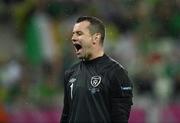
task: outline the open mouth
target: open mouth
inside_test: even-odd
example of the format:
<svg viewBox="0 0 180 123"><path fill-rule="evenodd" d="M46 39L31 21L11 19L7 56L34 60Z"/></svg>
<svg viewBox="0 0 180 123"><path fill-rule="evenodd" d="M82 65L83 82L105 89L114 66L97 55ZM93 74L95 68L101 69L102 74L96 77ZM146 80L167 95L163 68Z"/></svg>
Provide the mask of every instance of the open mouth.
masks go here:
<svg viewBox="0 0 180 123"><path fill-rule="evenodd" d="M81 49L82 49L82 46L79 44L74 44L74 46L77 52Z"/></svg>

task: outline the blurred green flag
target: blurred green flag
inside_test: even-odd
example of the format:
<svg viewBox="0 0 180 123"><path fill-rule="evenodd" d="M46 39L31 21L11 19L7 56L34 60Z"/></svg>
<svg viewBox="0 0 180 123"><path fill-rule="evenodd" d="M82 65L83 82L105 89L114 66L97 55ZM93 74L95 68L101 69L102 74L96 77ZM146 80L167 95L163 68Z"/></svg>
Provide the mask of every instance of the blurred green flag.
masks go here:
<svg viewBox="0 0 180 123"><path fill-rule="evenodd" d="M30 63L36 65L41 63L42 61L42 52L40 42L39 38L40 39L37 26L35 23L34 19L31 19L28 24L26 29L25 36L25 43L26 41L25 47L26 45L25 49L27 58Z"/></svg>

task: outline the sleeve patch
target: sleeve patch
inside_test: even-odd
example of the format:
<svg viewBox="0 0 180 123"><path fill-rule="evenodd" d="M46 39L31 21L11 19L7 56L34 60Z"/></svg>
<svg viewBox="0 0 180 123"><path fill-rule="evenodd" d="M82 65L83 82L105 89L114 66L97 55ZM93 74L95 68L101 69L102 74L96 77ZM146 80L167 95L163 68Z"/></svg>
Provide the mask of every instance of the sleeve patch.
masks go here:
<svg viewBox="0 0 180 123"><path fill-rule="evenodd" d="M129 84L125 84L121 85L121 92L123 97L131 97L132 95L132 86Z"/></svg>
<svg viewBox="0 0 180 123"><path fill-rule="evenodd" d="M132 90L132 87L128 86L130 87L125 87L121 86L121 90L125 90L124 91L128 90Z"/></svg>

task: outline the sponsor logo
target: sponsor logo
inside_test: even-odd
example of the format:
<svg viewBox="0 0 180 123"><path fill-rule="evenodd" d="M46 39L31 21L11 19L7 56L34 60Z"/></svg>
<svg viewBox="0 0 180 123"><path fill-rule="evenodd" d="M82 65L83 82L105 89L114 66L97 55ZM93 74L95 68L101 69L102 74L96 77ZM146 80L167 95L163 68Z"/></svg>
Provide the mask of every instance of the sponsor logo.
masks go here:
<svg viewBox="0 0 180 123"><path fill-rule="evenodd" d="M68 81L71 83L75 82L76 80L76 78L72 78Z"/></svg>

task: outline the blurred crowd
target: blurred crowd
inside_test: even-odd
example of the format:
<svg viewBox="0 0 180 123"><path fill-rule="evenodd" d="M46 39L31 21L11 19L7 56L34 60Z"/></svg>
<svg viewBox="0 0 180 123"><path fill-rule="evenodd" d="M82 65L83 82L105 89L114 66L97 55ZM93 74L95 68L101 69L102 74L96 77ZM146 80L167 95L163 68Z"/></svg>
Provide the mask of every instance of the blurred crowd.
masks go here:
<svg viewBox="0 0 180 123"><path fill-rule="evenodd" d="M105 22L106 28L105 47L106 53L121 63L128 71L134 85L134 106L142 105L147 106L150 102L152 105L157 104L166 105L170 103L180 103L180 95L180 0L91 0L90 1L84 0L1 0L0 3L0 107L3 107L0 113L0 119L6 119L5 112L10 112L17 107L21 108L30 107L34 107L44 109L54 108L57 112L62 105L63 100L63 75L65 70L78 60L73 52L73 48L71 44L71 35L72 27L77 17L85 15L97 16Z"/></svg>

